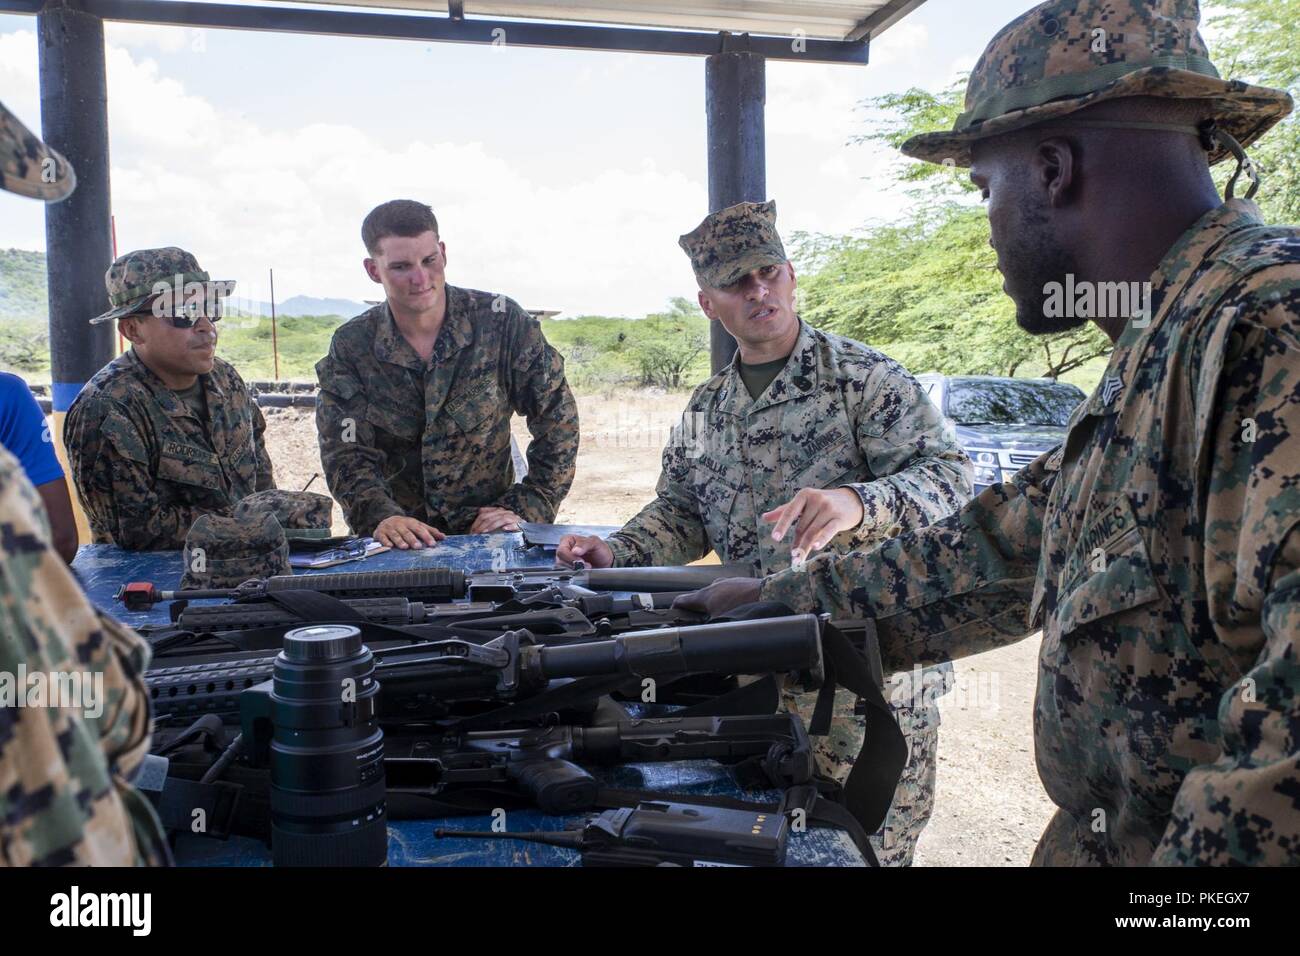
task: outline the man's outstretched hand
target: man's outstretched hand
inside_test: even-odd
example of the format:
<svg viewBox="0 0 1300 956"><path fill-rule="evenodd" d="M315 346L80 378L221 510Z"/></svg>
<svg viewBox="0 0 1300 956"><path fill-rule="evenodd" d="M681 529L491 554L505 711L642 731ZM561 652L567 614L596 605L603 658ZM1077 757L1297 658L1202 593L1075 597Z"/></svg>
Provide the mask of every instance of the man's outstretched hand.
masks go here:
<svg viewBox="0 0 1300 956"><path fill-rule="evenodd" d="M781 541L794 526L797 530L791 551L792 562L807 560L813 552L826 547L833 537L843 531L855 529L863 523L864 511L860 498L850 487L824 490L805 488L799 490L790 501L762 515L762 521L776 524L771 534L774 541Z"/></svg>
<svg viewBox="0 0 1300 956"><path fill-rule="evenodd" d="M722 578L700 590L679 596L673 603L673 607L704 613L711 619L721 615L737 607L759 601L763 578Z"/></svg>
<svg viewBox="0 0 1300 956"><path fill-rule="evenodd" d="M614 555L607 542L598 536L586 536L567 534L562 537L557 548L557 562L569 567L573 566L575 562L580 561L592 568L608 568L613 565Z"/></svg>

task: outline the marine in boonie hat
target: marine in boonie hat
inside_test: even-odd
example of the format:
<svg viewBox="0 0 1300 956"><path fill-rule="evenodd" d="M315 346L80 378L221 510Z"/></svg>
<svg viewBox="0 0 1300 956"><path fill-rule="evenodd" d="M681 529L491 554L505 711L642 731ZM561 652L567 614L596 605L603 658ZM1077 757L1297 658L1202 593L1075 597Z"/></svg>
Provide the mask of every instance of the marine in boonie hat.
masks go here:
<svg viewBox="0 0 1300 956"><path fill-rule="evenodd" d="M328 539L331 533L333 500L328 496L310 492L270 489L251 494L242 499L239 504L247 508L260 508L270 511L281 525L288 541L306 541Z"/></svg>
<svg viewBox="0 0 1300 956"><path fill-rule="evenodd" d="M776 228L776 205L774 200L762 203L742 202L709 215L691 232L680 237L679 244L689 257L697 279L702 285L720 289L733 285L754 269L780 264L789 261Z"/></svg>
<svg viewBox="0 0 1300 956"><path fill-rule="evenodd" d="M1222 79L1199 32L1199 0L1048 0L1011 22L996 35L975 65L968 83L964 111L951 131L923 134L909 139L900 149L910 157L963 168L971 165L971 146L977 141L1064 118L1096 103L1137 96L1206 101L1214 125L1198 127L1115 121L1072 121L1063 125L1173 130L1202 136L1213 165L1233 155L1256 178L1243 150L1290 113L1294 101L1285 91Z"/></svg>
<svg viewBox="0 0 1300 956"><path fill-rule="evenodd" d="M228 280L211 280L209 274L201 268L192 254L176 246L132 251L116 259L104 276L111 309L89 320L92 325L143 312L154 304L154 300L164 296L170 297L177 309L192 299L194 293L201 292L205 300L224 298L233 291L236 282Z"/></svg>
<svg viewBox="0 0 1300 956"><path fill-rule="evenodd" d="M27 128L0 102L0 188L24 196L50 202L60 201L72 193L76 185L76 178L72 167L64 157L46 145Z"/></svg>
<svg viewBox="0 0 1300 956"><path fill-rule="evenodd" d="M185 538L183 556L185 571L180 584L182 589L235 587L249 579L291 574L288 543L284 529L271 511L255 504L248 505L241 501L230 515L205 514L195 520Z"/></svg>

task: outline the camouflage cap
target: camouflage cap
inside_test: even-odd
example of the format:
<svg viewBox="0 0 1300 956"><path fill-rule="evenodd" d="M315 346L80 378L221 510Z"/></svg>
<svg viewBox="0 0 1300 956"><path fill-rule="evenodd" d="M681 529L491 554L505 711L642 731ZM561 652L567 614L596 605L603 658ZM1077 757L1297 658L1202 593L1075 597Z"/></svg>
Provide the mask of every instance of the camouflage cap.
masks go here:
<svg viewBox="0 0 1300 956"><path fill-rule="evenodd" d="M1008 24L993 38L970 74L964 111L951 131L914 136L900 147L906 155L935 163L969 167L973 142L1059 118L1102 101L1138 96L1207 101L1219 128L1246 147L1291 112L1293 102L1287 91L1221 80L1199 31L1199 0L1048 0ZM1235 154L1221 141L1211 152L1212 164Z"/></svg>
<svg viewBox="0 0 1300 956"><path fill-rule="evenodd" d="M137 250L116 258L104 276L111 309L89 320L92 325L138 313L159 294L154 289L160 284L167 286L178 297L187 297L186 284L199 283L216 294L225 297L236 287L234 281L214 281L200 267L192 254L177 247Z"/></svg>
<svg viewBox="0 0 1300 956"><path fill-rule="evenodd" d="M282 527L288 541L329 539L331 532L333 499L328 496L309 492L299 492L272 489L258 492L241 499L240 504L250 508L256 507L270 511Z"/></svg>
<svg viewBox="0 0 1300 956"><path fill-rule="evenodd" d="M50 202L62 200L72 193L77 183L72 166L59 153L48 147L0 103L0 188L17 194Z"/></svg>
<svg viewBox="0 0 1300 956"><path fill-rule="evenodd" d="M775 226L776 208L774 200L763 203L743 202L711 214L692 232L679 238L679 244L689 257L697 278L702 284L714 288L724 288L733 284L755 269L786 262L787 257Z"/></svg>
<svg viewBox="0 0 1300 956"><path fill-rule="evenodd" d="M284 530L271 511L255 505L249 506L240 501L231 515L205 514L195 520L186 536L183 552L185 572L181 580L181 588L211 588L234 587L249 579L290 574L289 549Z"/></svg>

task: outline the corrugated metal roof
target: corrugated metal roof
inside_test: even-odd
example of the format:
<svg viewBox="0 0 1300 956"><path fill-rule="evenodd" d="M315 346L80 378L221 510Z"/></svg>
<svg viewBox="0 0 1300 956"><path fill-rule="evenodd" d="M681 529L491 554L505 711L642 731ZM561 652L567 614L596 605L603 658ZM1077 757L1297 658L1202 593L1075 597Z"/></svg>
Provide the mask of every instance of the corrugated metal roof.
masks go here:
<svg viewBox="0 0 1300 956"><path fill-rule="evenodd" d="M569 0L463 0L463 10L466 17L576 21L601 24L775 35L800 35L816 39L855 40L878 34L921 5L925 0L605 0L601 2L580 3ZM441 11L449 10L448 0L335 0L349 5ZM308 0L328 4L332 0Z"/></svg>

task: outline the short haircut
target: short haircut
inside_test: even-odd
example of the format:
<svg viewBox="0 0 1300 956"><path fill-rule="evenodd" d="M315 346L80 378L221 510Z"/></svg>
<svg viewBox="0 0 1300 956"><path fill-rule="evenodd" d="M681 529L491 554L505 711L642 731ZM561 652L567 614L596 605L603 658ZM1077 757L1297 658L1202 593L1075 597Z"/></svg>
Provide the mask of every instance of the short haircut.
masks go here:
<svg viewBox="0 0 1300 956"><path fill-rule="evenodd" d="M413 200L392 200L376 207L364 218L361 231L363 242L369 254L373 256L377 254L380 240L388 236L415 237L429 231L439 234L438 222L430 206Z"/></svg>

